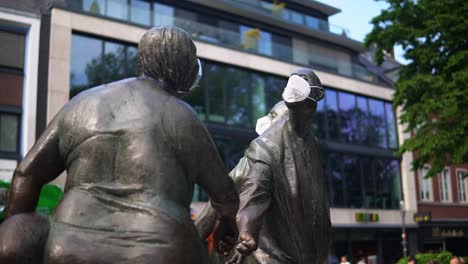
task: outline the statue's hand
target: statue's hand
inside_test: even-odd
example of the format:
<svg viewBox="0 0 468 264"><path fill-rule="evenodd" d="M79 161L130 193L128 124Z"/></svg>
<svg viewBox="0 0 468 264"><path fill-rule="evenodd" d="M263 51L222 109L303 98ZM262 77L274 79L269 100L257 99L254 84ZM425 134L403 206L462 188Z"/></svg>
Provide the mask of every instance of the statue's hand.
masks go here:
<svg viewBox="0 0 468 264"><path fill-rule="evenodd" d="M230 255L225 258L227 259L224 264L240 264L244 263L246 256L242 255L239 251L234 249Z"/></svg>
<svg viewBox="0 0 468 264"><path fill-rule="evenodd" d="M239 252L243 255L246 256L250 255L251 253L257 249L257 244L255 240L251 235L244 233L242 234L240 234L239 239L241 241L237 244L236 249Z"/></svg>
<svg viewBox="0 0 468 264"><path fill-rule="evenodd" d="M213 232L214 246L217 251L221 253L226 252L230 250L235 246L237 239L238 234L238 230L234 219L229 217L224 217L219 219L216 224Z"/></svg>

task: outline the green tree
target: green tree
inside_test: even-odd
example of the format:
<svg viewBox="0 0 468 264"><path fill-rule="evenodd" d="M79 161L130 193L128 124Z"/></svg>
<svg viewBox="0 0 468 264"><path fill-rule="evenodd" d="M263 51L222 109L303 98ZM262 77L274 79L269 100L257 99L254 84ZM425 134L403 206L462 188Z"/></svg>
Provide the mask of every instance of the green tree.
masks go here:
<svg viewBox="0 0 468 264"><path fill-rule="evenodd" d="M400 77L396 84L396 91L393 103L394 107L402 107L401 123L407 126L407 132L412 132L412 137L404 142L400 147L399 152L403 153L408 151L417 153L412 165L413 169L420 169L426 162L432 165L427 177L432 176L439 172L447 165L463 164L468 162L468 140L467 136L468 122L468 21L465 17L468 13L468 0L386 0L390 6L372 19L373 29L366 37L365 45L369 47L372 43L377 45L376 59L378 63L382 63L385 51L392 50L395 45L401 45L405 52L404 56L410 62L401 68Z"/></svg>

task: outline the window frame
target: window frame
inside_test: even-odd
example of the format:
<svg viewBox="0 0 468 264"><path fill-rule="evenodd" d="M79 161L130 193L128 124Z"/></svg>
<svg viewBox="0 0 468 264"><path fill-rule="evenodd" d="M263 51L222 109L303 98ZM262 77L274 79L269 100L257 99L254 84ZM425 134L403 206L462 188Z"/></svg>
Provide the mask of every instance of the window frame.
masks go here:
<svg viewBox="0 0 468 264"><path fill-rule="evenodd" d="M439 185L439 201L443 203L451 203L453 200L451 177L450 168L446 167L442 170L442 172L437 175L437 177ZM445 176L446 176L444 181L442 180L445 172L446 172ZM445 192L447 196L447 199L445 199L444 194ZM446 189L446 190L443 189L447 188Z"/></svg>
<svg viewBox="0 0 468 264"><path fill-rule="evenodd" d="M468 170L467 169L457 168L456 171L457 189L457 194L458 192L457 199L458 197L458 202L462 204L468 204L468 178L467 176L464 180L460 181L460 176L462 176L458 173L463 173L463 171L466 175L468 172ZM463 185L463 194L465 195L465 199L463 201L461 198L461 191L460 187L462 187Z"/></svg>
<svg viewBox="0 0 468 264"><path fill-rule="evenodd" d="M434 200L434 192L432 178L426 179L424 177L430 169L432 167L428 165L424 165L422 169L418 170L418 183L419 190L418 197L421 202L433 202ZM424 198L426 190L425 189L427 183L427 186L428 198ZM423 170L428 170L424 173L423 174Z"/></svg>

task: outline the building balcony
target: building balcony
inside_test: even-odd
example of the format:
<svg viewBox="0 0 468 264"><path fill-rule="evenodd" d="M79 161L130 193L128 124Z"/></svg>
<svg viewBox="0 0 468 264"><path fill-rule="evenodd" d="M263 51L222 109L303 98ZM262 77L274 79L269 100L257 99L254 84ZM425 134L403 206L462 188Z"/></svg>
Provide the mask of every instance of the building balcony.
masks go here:
<svg viewBox="0 0 468 264"><path fill-rule="evenodd" d="M140 26L146 27L164 25L173 25L184 29L195 39L204 42L271 58L286 62L304 66L363 81L379 84L383 84L375 73L364 67L354 63L352 63L350 59L342 61L333 57L324 56L321 51L313 51L313 49L303 49L296 47L294 43L297 39L289 39L290 44L276 42L272 34L259 29L237 24L231 23L230 28L224 28L220 25L213 25L190 19L178 17L173 11L162 13L156 8L152 6L130 6L125 2L114 0L106 0L110 3L120 3L119 8L114 7L110 9L108 4L106 10L92 5L87 8L83 5L69 5L68 8L77 11L99 16L104 16L114 20L125 21ZM316 25L324 30L329 30L330 26L323 21ZM233 2L246 6L248 2L244 0L220 0ZM254 1L249 5L256 5L253 3L262 4L258 1ZM256 8L262 9L261 5Z"/></svg>

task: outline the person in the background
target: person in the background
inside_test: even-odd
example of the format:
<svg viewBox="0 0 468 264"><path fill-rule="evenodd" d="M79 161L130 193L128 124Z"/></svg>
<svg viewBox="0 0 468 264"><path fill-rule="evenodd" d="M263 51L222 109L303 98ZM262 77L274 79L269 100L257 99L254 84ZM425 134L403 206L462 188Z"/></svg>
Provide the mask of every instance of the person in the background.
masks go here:
<svg viewBox="0 0 468 264"><path fill-rule="evenodd" d="M190 216L190 205L195 183L199 184L208 194L217 217L214 235L216 240L236 236L235 216L238 208L239 198L233 182L229 177L208 132L191 107L180 99L195 87L201 75L201 65L196 56L196 48L190 36L181 29L169 26L152 28L145 33L140 41L138 50L141 76L103 85L84 92L75 97L62 108L15 171L7 205L7 219L0 227L0 263L40 263L42 258L31 259L30 249L36 249L45 242L37 238L44 234L36 234L34 212L42 185L58 177L66 169L67 175L64 196L51 219L44 256L45 262L51 264L105 263L206 264L208 260L206 249L199 237Z"/></svg>
<svg viewBox="0 0 468 264"><path fill-rule="evenodd" d="M341 260L340 264L350 264L350 262L348 261L346 256L342 256L341 259Z"/></svg>
<svg viewBox="0 0 468 264"><path fill-rule="evenodd" d="M311 69L300 69L291 74L283 94L283 98L288 109L288 115L277 121L251 143L245 154L246 167L239 182L240 208L237 214L237 223L239 230L239 242L226 263L241 263L252 253L259 264L283 264L287 263L304 264L327 264L331 227L327 194L323 176L318 141L311 132L311 123L317 107L317 102L323 98L324 90L319 79Z"/></svg>
<svg viewBox="0 0 468 264"><path fill-rule="evenodd" d="M360 256L358 261L357 264L366 264L366 258L363 254L362 256Z"/></svg>
<svg viewBox="0 0 468 264"><path fill-rule="evenodd" d="M410 256L408 260L408 264L418 264L418 263L417 259L413 256Z"/></svg>

